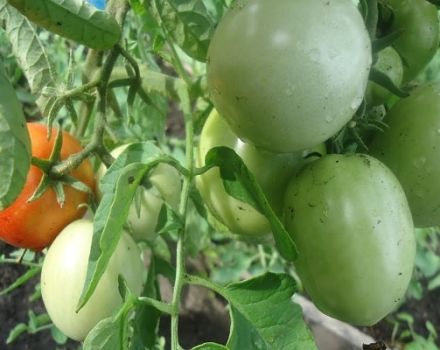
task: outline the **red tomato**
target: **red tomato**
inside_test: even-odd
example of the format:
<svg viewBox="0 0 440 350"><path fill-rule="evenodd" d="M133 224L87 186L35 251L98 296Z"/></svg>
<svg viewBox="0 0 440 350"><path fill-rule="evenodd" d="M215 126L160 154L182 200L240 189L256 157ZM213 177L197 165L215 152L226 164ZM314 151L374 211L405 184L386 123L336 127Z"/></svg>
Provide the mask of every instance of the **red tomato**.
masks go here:
<svg viewBox="0 0 440 350"><path fill-rule="evenodd" d="M31 165L24 188L14 203L0 213L0 238L6 242L17 247L30 249L38 251L49 245L63 228L71 222L83 216L87 207L80 204L87 204L89 195L70 186L64 185L65 201L63 207L59 204L54 190L50 187L38 200L27 202L35 191L41 180L43 173L38 167ZM51 138L47 140L47 127L43 125L29 122L27 125L32 145L32 156L43 159L48 159L54 146L57 131L53 128ZM94 190L95 186L94 174L90 163L86 160L76 169L70 175L81 181ZM63 131L63 143L60 155L62 161L70 155L82 150L80 143L73 136Z"/></svg>

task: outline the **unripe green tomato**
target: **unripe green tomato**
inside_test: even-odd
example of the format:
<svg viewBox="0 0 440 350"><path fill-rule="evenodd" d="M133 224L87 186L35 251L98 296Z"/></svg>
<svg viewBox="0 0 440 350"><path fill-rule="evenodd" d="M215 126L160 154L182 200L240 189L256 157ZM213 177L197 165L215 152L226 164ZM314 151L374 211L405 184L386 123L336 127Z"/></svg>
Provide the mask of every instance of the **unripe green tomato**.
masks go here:
<svg viewBox="0 0 440 350"><path fill-rule="evenodd" d="M110 316L119 309L122 304L122 299L118 290L118 274L122 275L126 281L129 288L135 295L140 295L142 288L142 279L144 267L141 257L141 252L131 237L127 234L123 234L94 293L82 309L76 313L78 303L86 277L87 267L93 232L93 222L88 220L77 220L65 227L49 248L44 260L41 276L41 289L43 301L47 311L52 321L66 336L79 341L84 339L92 328L101 320Z"/></svg>
<svg viewBox="0 0 440 350"><path fill-rule="evenodd" d="M377 132L369 146L371 154L386 164L394 173L401 183L409 202L416 227L428 227L440 225L440 159L439 155L440 149L440 82L434 82L417 88L409 97L400 100L391 108L383 121L389 125L382 133Z"/></svg>
<svg viewBox="0 0 440 350"><path fill-rule="evenodd" d="M373 325L393 310L403 298L411 278L415 257L415 241L413 223L405 195L398 181L390 170L378 160L366 155L353 154L349 155L328 155L306 166L291 182L286 193L284 215L285 224L295 243L299 253L295 266L306 291L319 309L330 316L357 325Z"/></svg>
<svg viewBox="0 0 440 350"><path fill-rule="evenodd" d="M387 47L378 53L378 58L373 68L375 68L389 77L396 87L400 87L403 77L403 65L400 57L396 50L391 47ZM390 91L376 83L370 81L367 86L366 97L367 104L371 106L377 106L385 103L392 94Z"/></svg>
<svg viewBox="0 0 440 350"><path fill-rule="evenodd" d="M181 187L181 180L178 171L170 165L161 163L152 170L148 178L153 187L149 189L139 187L128 213L127 224L129 231L136 240L152 240L157 236L155 231L160 211L165 200L174 210L178 209L180 199ZM117 147L111 151L112 156L116 158L124 151L128 144ZM105 172L105 168L102 164L97 174L98 184Z"/></svg>
<svg viewBox="0 0 440 350"><path fill-rule="evenodd" d="M241 141L232 131L227 124L219 115L216 110L213 110L206 122L201 133L199 146L196 158L197 166L202 167L205 162L205 157L209 150L218 146L225 146L233 149L243 160L246 165L256 178L257 181L262 188L276 214L280 215L282 211L282 201L285 189L289 180L307 160L303 158L305 154L314 152L325 153L325 146L321 145L310 151L291 153L274 153L257 148L252 144ZM246 236L260 236L271 232L270 224L264 215L260 213L250 205L234 198L225 191L218 168L214 168L196 178L196 184L206 204L214 216L234 233Z"/></svg>
<svg viewBox="0 0 440 350"><path fill-rule="evenodd" d="M433 57L439 46L439 20L436 6L425 0L383 0L383 3L388 6L393 10L393 22L389 33L401 30L401 35L393 42L393 46L401 56L405 63L404 70L404 81L408 81L416 77L420 72L429 62Z"/></svg>
<svg viewBox="0 0 440 350"><path fill-rule="evenodd" d="M241 139L251 142L258 147L277 152L293 152L312 147L323 142L338 132L352 117L363 100L371 64L371 42L361 15L351 0L239 0L234 2L217 27L210 44L207 61L207 80L210 96L217 110L227 121L231 128Z"/></svg>

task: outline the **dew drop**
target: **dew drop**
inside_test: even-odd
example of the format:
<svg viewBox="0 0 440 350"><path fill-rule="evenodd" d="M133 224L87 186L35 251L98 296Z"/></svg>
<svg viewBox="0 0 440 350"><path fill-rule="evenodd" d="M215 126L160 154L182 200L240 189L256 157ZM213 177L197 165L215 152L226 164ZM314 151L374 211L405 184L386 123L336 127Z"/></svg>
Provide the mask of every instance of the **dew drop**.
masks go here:
<svg viewBox="0 0 440 350"><path fill-rule="evenodd" d="M422 199L424 198L423 192L422 192L418 190L417 189L414 193L417 198Z"/></svg>
<svg viewBox="0 0 440 350"><path fill-rule="evenodd" d="M332 123L334 120L334 116L330 115L327 115L325 119L326 122L328 123Z"/></svg>
<svg viewBox="0 0 440 350"><path fill-rule="evenodd" d="M427 159L424 157L420 157L422 158L417 159L413 162L414 166L418 169L422 168L426 163Z"/></svg>
<svg viewBox="0 0 440 350"><path fill-rule="evenodd" d="M286 89L286 95L288 96L292 96L294 93L296 89L296 86L289 83Z"/></svg>
<svg viewBox="0 0 440 350"><path fill-rule="evenodd" d="M356 110L358 108L362 101L362 97L356 97L353 101L351 105L351 109L354 110Z"/></svg>

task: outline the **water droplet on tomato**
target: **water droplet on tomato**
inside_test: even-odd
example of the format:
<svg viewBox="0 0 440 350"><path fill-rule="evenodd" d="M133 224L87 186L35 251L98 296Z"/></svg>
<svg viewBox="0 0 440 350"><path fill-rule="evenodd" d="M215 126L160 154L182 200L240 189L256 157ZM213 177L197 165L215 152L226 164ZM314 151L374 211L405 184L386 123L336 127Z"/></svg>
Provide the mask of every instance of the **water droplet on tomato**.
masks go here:
<svg viewBox="0 0 440 350"><path fill-rule="evenodd" d="M353 101L351 105L351 109L354 110L356 110L359 106L361 104L362 100L363 97L356 97Z"/></svg>
<svg viewBox="0 0 440 350"><path fill-rule="evenodd" d="M427 159L424 157L420 157L422 158L417 159L413 162L414 166L419 169L423 167L426 163Z"/></svg>
<svg viewBox="0 0 440 350"><path fill-rule="evenodd" d="M332 123L334 120L334 116L332 115L327 115L325 119L326 122L328 123Z"/></svg>
<svg viewBox="0 0 440 350"><path fill-rule="evenodd" d="M294 93L296 89L296 86L293 85L289 83L286 89L286 95L288 96L292 96Z"/></svg>

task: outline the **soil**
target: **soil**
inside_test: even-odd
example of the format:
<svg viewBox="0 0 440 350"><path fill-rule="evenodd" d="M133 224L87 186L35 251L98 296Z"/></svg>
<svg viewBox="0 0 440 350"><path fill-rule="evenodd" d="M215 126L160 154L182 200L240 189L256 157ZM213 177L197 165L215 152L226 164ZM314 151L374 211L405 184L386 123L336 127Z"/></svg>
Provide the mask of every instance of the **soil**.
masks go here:
<svg viewBox="0 0 440 350"><path fill-rule="evenodd" d="M56 345L48 331L40 332L32 335L27 333L19 337L11 345L6 345L6 340L11 330L19 323L28 323L28 310L32 310L37 315L45 312L41 299L33 302L29 301L29 297L34 293L35 287L38 282L38 277L36 277L30 282L6 295L0 297L0 349L17 350L55 349ZM2 290L11 284L21 275L27 270L23 265L0 265L0 290ZM0 241L0 255L9 253L15 249ZM77 345L73 342L69 342L64 349L75 349Z"/></svg>
<svg viewBox="0 0 440 350"><path fill-rule="evenodd" d="M436 331L439 332L439 336L436 342L437 346L440 347L440 308L438 307L440 299L440 288L426 293L421 300L417 300L413 299L406 302L397 312L404 312L410 314L414 319L414 331L418 334L427 337L429 333L425 326L426 322L428 321L432 323ZM391 341L391 335L393 331L393 325L390 321L384 320L373 327L363 328L362 330L378 340L381 340L390 345ZM411 339L405 339L405 341L411 341Z"/></svg>

